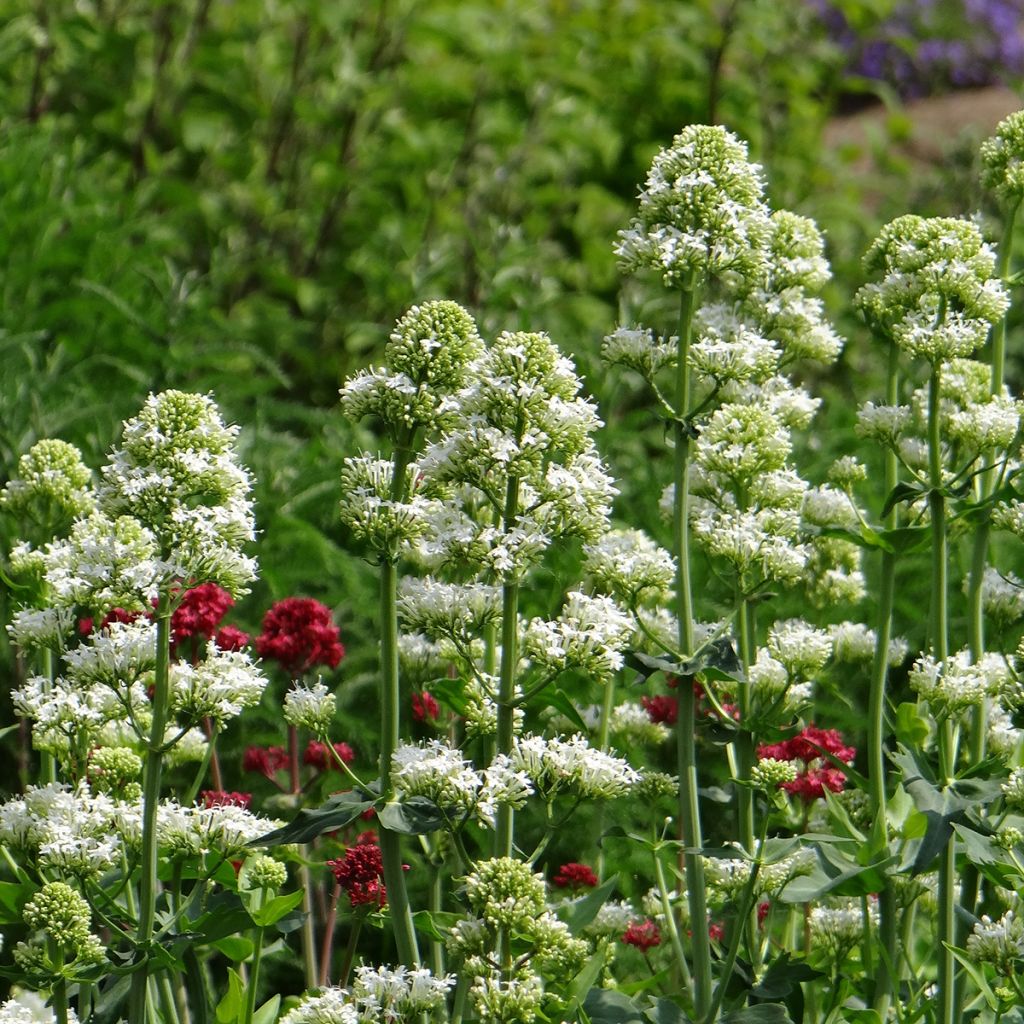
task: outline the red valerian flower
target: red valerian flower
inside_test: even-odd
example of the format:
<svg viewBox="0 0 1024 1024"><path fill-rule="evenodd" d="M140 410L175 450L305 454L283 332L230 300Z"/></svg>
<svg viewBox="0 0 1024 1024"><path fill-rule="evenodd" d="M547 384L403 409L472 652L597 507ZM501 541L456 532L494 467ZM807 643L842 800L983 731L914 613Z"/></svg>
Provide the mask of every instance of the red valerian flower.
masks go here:
<svg viewBox="0 0 1024 1024"><path fill-rule="evenodd" d="M375 842L362 842L348 848L343 857L327 861L327 865L331 870L337 882L347 894L353 908L361 905L374 904L382 907L386 902L386 891L383 881L383 867L381 851Z"/></svg>
<svg viewBox="0 0 1024 1024"><path fill-rule="evenodd" d="M213 642L217 648L223 651L241 651L251 643L251 635L240 629L229 625L219 629L213 636Z"/></svg>
<svg viewBox="0 0 1024 1024"><path fill-rule="evenodd" d="M233 806L248 808L252 800L252 794L235 791L231 792L220 790L205 790L201 794L205 808L209 809L214 807Z"/></svg>
<svg viewBox="0 0 1024 1024"><path fill-rule="evenodd" d="M312 767L319 771L324 771L336 766L336 762L331 756L325 743L315 740L310 740L303 755L303 763ZM348 764L355 760L355 753L352 747L343 741L332 745L338 756L344 763Z"/></svg>
<svg viewBox="0 0 1024 1024"><path fill-rule="evenodd" d="M658 724L674 725L678 718L678 698L666 695L660 695L652 697L644 696L641 699L642 706L646 709L651 722Z"/></svg>
<svg viewBox="0 0 1024 1024"><path fill-rule="evenodd" d="M826 790L840 793L845 786L846 775L842 770L823 758L820 751L826 751L841 761L851 764L856 756L856 748L846 745L840 733L835 729L823 730L811 724L800 733L780 743L763 745L757 748L758 757L789 761L803 761L804 768L795 780L779 784L781 788L807 802L822 798Z"/></svg>
<svg viewBox="0 0 1024 1024"><path fill-rule="evenodd" d="M243 770L247 772L254 772L262 774L271 779L277 771L287 768L289 763L289 754L283 747L276 746L264 747L253 746L246 749L243 758Z"/></svg>
<svg viewBox="0 0 1024 1024"><path fill-rule="evenodd" d="M293 597L278 602L269 609L263 619L262 631L256 642L257 651L261 657L279 662L292 678L297 678L314 666L325 665L335 669L345 653L339 638L339 631L328 608L314 599Z"/></svg>
<svg viewBox="0 0 1024 1024"><path fill-rule="evenodd" d="M179 644L190 638L210 639L228 611L235 603L230 594L216 583L208 582L192 588L185 592L179 605L172 615L171 622L172 644Z"/></svg>
<svg viewBox="0 0 1024 1024"><path fill-rule="evenodd" d="M725 935L725 929L723 924L716 922L709 922L708 929L708 933L709 937L712 941L721 942Z"/></svg>
<svg viewBox="0 0 1024 1024"><path fill-rule="evenodd" d="M765 920L770 912L771 906L769 901L766 900L759 903L757 909L757 918L759 926L763 926Z"/></svg>
<svg viewBox="0 0 1024 1024"><path fill-rule="evenodd" d="M105 629L112 623L132 624L141 617L152 618L152 614L135 611L129 611L120 607L115 607L108 612L101 621L100 628ZM94 630L95 621L93 617L79 619L78 628L80 635L89 636Z"/></svg>
<svg viewBox="0 0 1024 1024"><path fill-rule="evenodd" d="M412 692L411 698L412 714L413 719L418 722L431 721L436 721L440 713L440 707L435 698L428 691Z"/></svg>
<svg viewBox="0 0 1024 1024"><path fill-rule="evenodd" d="M562 865L552 880L552 884L560 888L570 888L575 889L598 886L598 878L590 867L582 863L572 862Z"/></svg>
<svg viewBox="0 0 1024 1024"><path fill-rule="evenodd" d="M661 933L656 923L649 918L642 922L631 922L621 937L622 942L635 947L645 954L648 950L661 944Z"/></svg>

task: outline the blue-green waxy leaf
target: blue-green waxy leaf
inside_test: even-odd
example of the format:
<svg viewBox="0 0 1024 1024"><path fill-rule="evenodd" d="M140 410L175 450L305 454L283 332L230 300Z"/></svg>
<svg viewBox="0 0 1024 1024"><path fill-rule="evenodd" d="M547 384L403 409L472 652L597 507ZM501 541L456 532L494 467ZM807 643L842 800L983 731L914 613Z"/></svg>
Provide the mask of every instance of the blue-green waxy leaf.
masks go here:
<svg viewBox="0 0 1024 1024"><path fill-rule="evenodd" d="M318 808L304 810L290 823L252 842L249 846L260 847L306 843L326 832L339 829L349 824L366 811L376 806L376 799L371 792L353 790L334 795Z"/></svg>
<svg viewBox="0 0 1024 1024"><path fill-rule="evenodd" d="M394 832L410 835L427 834L444 828L449 820L438 805L427 797L414 796L400 801L393 801L386 804L379 811L378 816L382 826Z"/></svg>

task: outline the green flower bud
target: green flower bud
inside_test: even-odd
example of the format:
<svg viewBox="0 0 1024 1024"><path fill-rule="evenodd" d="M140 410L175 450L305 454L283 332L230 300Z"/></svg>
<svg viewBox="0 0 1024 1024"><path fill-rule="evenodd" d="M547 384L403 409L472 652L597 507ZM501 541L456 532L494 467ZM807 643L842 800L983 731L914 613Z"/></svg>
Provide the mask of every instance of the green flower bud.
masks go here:
<svg viewBox="0 0 1024 1024"><path fill-rule="evenodd" d="M275 890L279 889L287 882L287 869L284 864L267 855L257 854L247 858L243 867L244 880L248 887Z"/></svg>
<svg viewBox="0 0 1024 1024"><path fill-rule="evenodd" d="M142 793L138 781L142 773L143 763L140 757L133 751L124 747L102 747L95 750L90 757L87 773L89 784L94 793L106 793L126 799L135 799Z"/></svg>

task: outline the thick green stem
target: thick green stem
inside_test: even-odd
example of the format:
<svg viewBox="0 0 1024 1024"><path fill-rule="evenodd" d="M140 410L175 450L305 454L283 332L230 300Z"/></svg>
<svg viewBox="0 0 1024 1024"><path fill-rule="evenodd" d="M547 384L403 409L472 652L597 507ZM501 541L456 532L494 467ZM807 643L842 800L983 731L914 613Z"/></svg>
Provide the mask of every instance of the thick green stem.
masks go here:
<svg viewBox="0 0 1024 1024"><path fill-rule="evenodd" d="M242 1024L251 1024L255 1013L260 967L263 949L265 928L261 927L256 931L255 945L246 996L245 1013Z"/></svg>
<svg viewBox="0 0 1024 1024"><path fill-rule="evenodd" d="M679 680L679 710L676 729L679 784L679 825L685 848L683 859L692 939L694 1012L699 1021L705 1017L710 1007L712 978L710 941L707 929L706 887L701 849L703 842L698 793L695 723L695 700L692 677ZM696 299L695 291L691 288L681 292L675 388L673 542L676 565L676 613L678 621L678 647L686 656L694 653L694 618L689 548L689 484L691 429L685 418L689 410L691 395L689 352Z"/></svg>
<svg viewBox="0 0 1024 1024"><path fill-rule="evenodd" d="M391 780L391 760L399 742L400 683L398 661L397 598L397 570L394 560L384 559L381 568L381 699L380 773L383 797L390 798L393 792ZM393 931L400 961L411 968L420 966L419 952L406 887L398 834L381 826L380 839L384 876Z"/></svg>
<svg viewBox="0 0 1024 1024"><path fill-rule="evenodd" d="M515 701L515 688L518 663L518 623L519 581L515 579L504 583L502 601L502 622L496 745L498 754L511 755L514 739ZM497 810L494 849L494 857L511 857L513 845L513 808L506 804L500 804ZM516 523L519 500L519 478L512 476L507 480L503 526L506 531Z"/></svg>
<svg viewBox="0 0 1024 1024"><path fill-rule="evenodd" d="M153 937L158 881L157 873L158 859L157 819L163 764L163 744L169 713L169 679L170 601L166 595L162 595L156 608L157 644L152 705L152 721L144 771L138 924L136 942L144 956L148 956L148 946ZM132 976L129 1003L129 1024L145 1024L147 1012L147 995L150 970L147 960Z"/></svg>
<svg viewBox="0 0 1024 1024"><path fill-rule="evenodd" d="M68 1024L69 1018L69 1012L67 992L67 982L63 975L56 975L52 989L52 1003L55 1020L55 1024ZM49 957L54 964L63 966L64 960L64 952L61 944L51 938L47 942Z"/></svg>
<svg viewBox="0 0 1024 1024"><path fill-rule="evenodd" d="M872 821L871 852L876 857L881 856L888 845L887 816L887 795L885 781L884 720L889 649L895 588L895 553L883 551L879 595L878 618L869 700L868 767L869 795ZM888 878L879 899L881 952L880 967L875 979L874 1007L884 1021L893 994L896 988L897 938L896 906L891 882Z"/></svg>
<svg viewBox="0 0 1024 1024"><path fill-rule="evenodd" d="M680 969L685 987L692 988L692 982L674 910L671 905L670 894L664 870L658 851L654 850L652 854L655 877L660 899L662 910L673 951Z"/></svg>
<svg viewBox="0 0 1024 1024"><path fill-rule="evenodd" d="M57 778L56 771L56 761L52 752L43 750L40 755L40 784L44 786L56 782ZM48 647L42 651L42 674L46 682L47 692L51 688L54 675L54 662L53 653Z"/></svg>
<svg viewBox="0 0 1024 1024"><path fill-rule="evenodd" d="M933 656L945 673L948 656L948 588L947 577L948 547L942 477L939 412L941 368L934 364L929 383L928 406L928 433L930 490L929 499L932 533L932 590L933 594L932 631ZM940 856L938 923L938 995L940 1024L955 1024L959 1019L956 1003L954 958L949 948L955 941L954 916L954 835L950 837ZM952 735L948 720L939 731L940 783L948 785L954 773Z"/></svg>
<svg viewBox="0 0 1024 1024"><path fill-rule="evenodd" d="M615 674L609 674L605 681L597 738L599 749L606 752L609 747L610 724L615 694ZM598 842L598 852L596 860L596 870L599 878L603 877L605 862L605 855L604 844ZM605 819L605 802L601 802L597 814L597 834L599 838L603 834Z"/></svg>

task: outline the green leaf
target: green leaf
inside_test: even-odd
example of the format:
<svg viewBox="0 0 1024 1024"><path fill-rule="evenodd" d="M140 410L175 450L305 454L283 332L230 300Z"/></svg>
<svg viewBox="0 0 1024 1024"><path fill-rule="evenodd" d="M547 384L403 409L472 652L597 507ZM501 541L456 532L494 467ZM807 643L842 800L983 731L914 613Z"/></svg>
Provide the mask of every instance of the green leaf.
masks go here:
<svg viewBox="0 0 1024 1024"><path fill-rule="evenodd" d="M562 906L561 910L568 910L563 918L571 931L575 935L583 928L594 920L601 908L615 890L617 883L616 879L612 878L584 895Z"/></svg>
<svg viewBox="0 0 1024 1024"><path fill-rule="evenodd" d="M453 678L444 677L427 683L424 688L439 701L458 713L462 715L465 711L467 702L464 696L465 680L457 677Z"/></svg>
<svg viewBox="0 0 1024 1024"><path fill-rule="evenodd" d="M598 979L607 962L606 950L599 947L572 981L566 994L574 1006L579 1006L584 1002L586 995Z"/></svg>
<svg viewBox="0 0 1024 1024"><path fill-rule="evenodd" d="M587 726L574 703L566 693L561 688L540 693L539 699L531 703L532 707L549 708L554 709L563 715L577 728L586 734Z"/></svg>
<svg viewBox="0 0 1024 1024"><path fill-rule="evenodd" d="M216 1007L215 1014L218 1024L233 1024L241 1019L244 1009L244 986L238 973L234 969L228 968L228 990Z"/></svg>
<svg viewBox="0 0 1024 1024"><path fill-rule="evenodd" d="M304 894L301 890L295 892L275 897L258 908L253 908L250 914L258 927L267 927L276 923L301 904Z"/></svg>
<svg viewBox="0 0 1024 1024"><path fill-rule="evenodd" d="M677 1004L666 998L659 998L650 1009L646 1011L647 1018L654 1024L691 1024L691 1020L681 1009Z"/></svg>
<svg viewBox="0 0 1024 1024"><path fill-rule="evenodd" d="M5 882L0 882L0 924L20 924L23 920L23 910L25 903L37 892L37 887L29 883Z"/></svg>
<svg viewBox="0 0 1024 1024"><path fill-rule="evenodd" d="M281 996L278 992L265 1002L253 1015L252 1024L272 1024L276 1021L281 1001Z"/></svg>
<svg viewBox="0 0 1024 1024"><path fill-rule="evenodd" d="M602 989L591 989L583 1003L583 1008L593 1024L647 1024L644 1015L631 999L614 990Z"/></svg>
<svg viewBox="0 0 1024 1024"><path fill-rule="evenodd" d="M912 502L923 496L928 489L922 485L902 482L895 486L886 499L881 512L882 519L898 504L905 501Z"/></svg>
<svg viewBox="0 0 1024 1024"><path fill-rule="evenodd" d="M365 791L350 790L333 796L318 808L302 810L292 822L250 843L251 847L260 847L306 843L325 832L339 829L349 824L367 810L376 806L375 794Z"/></svg>
<svg viewBox="0 0 1024 1024"><path fill-rule="evenodd" d="M378 815L381 825L393 832L410 835L428 834L443 828L448 824L448 820L442 810L434 801L422 796L414 796L402 801L391 801L379 810Z"/></svg>
<svg viewBox="0 0 1024 1024"><path fill-rule="evenodd" d="M251 940L243 936L234 935L223 938L210 943L211 947L222 953L230 960L237 962L248 959L254 953L254 945Z"/></svg>
<svg viewBox="0 0 1024 1024"><path fill-rule="evenodd" d="M415 928L435 941L443 942L454 925L459 921L463 919L463 915L449 912L423 910L413 913L413 921Z"/></svg>
<svg viewBox="0 0 1024 1024"><path fill-rule="evenodd" d="M785 1006L777 1003L767 1003L748 1007L725 1014L720 1018L720 1024L793 1024Z"/></svg>
<svg viewBox="0 0 1024 1024"><path fill-rule="evenodd" d="M909 702L903 702L897 708L894 727L895 734L899 742L909 748L922 747L929 735L931 730L928 722L920 713L916 704Z"/></svg>
<svg viewBox="0 0 1024 1024"><path fill-rule="evenodd" d="M773 961L759 983L750 990L757 999L770 1000L785 999L793 989L801 983L825 976L823 972L811 967L805 960L790 960L790 953L787 951Z"/></svg>

